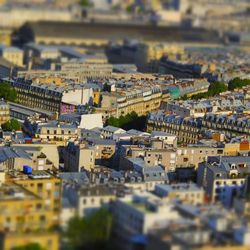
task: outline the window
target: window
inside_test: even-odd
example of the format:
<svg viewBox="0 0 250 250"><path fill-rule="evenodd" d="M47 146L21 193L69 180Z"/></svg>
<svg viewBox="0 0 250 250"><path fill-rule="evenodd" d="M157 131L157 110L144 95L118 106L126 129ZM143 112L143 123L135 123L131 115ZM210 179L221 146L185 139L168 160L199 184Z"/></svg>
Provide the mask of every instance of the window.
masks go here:
<svg viewBox="0 0 250 250"><path fill-rule="evenodd" d="M54 134L56 134L56 130L54 130Z"/></svg>
<svg viewBox="0 0 250 250"><path fill-rule="evenodd" d="M40 216L40 221L45 221L46 219L47 218L43 215Z"/></svg>

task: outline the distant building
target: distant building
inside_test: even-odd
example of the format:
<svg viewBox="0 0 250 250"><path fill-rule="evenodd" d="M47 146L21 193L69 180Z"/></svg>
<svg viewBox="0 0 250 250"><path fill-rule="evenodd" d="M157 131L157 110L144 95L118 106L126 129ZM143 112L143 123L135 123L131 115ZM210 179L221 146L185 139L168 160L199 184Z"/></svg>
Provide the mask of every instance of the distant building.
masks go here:
<svg viewBox="0 0 250 250"><path fill-rule="evenodd" d="M23 66L24 54L22 50L16 47L10 47L0 46L0 56L8 61L13 64L17 66L21 67Z"/></svg>
<svg viewBox="0 0 250 250"><path fill-rule="evenodd" d="M0 125L7 122L9 119L10 121L10 109L9 104L4 101L5 100L0 100Z"/></svg>

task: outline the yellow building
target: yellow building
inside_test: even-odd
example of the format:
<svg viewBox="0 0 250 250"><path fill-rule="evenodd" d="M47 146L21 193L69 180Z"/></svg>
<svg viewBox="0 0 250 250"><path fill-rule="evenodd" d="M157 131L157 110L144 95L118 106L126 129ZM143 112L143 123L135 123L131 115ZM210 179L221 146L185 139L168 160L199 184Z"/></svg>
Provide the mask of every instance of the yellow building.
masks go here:
<svg viewBox="0 0 250 250"><path fill-rule="evenodd" d="M18 246L24 246L31 243L39 243L41 247L47 250L58 250L59 238L59 234L53 230L59 223L59 218L61 199L61 180L51 173L44 171L34 171L28 175L22 172L7 173L5 176L1 176L1 182L3 183L0 187L0 212L0 240L1 244L0 249L6 250L10 250Z"/></svg>
<svg viewBox="0 0 250 250"><path fill-rule="evenodd" d="M3 46L1 47L0 48L0 56L2 57L11 63L15 64L17 66L23 67L23 51L15 47L7 47Z"/></svg>
<svg viewBox="0 0 250 250"><path fill-rule="evenodd" d="M12 40L11 38L12 30L7 28L1 28L0 31L0 44L4 45L5 46L10 46L11 44L11 40Z"/></svg>
<svg viewBox="0 0 250 250"><path fill-rule="evenodd" d="M5 123L10 120L10 110L9 106L5 101L1 100L0 101L0 125Z"/></svg>
<svg viewBox="0 0 250 250"><path fill-rule="evenodd" d="M178 57L183 56L184 52L184 47L180 46L180 45L161 43L155 43L151 42L153 43L147 43L139 44L136 53L135 58L136 64L139 70L149 72L158 72L158 67L159 61L162 57L166 55L171 59L176 59L176 57Z"/></svg>
<svg viewBox="0 0 250 250"><path fill-rule="evenodd" d="M50 250L55 250L59 249L59 235L56 233L51 232L47 232L35 233L33 232L31 233L20 234L16 233L0 234L0 241L3 245L0 245L0 249L7 250L12 250L14 246L15 247L24 246L28 245L32 243L38 243L43 249Z"/></svg>
<svg viewBox="0 0 250 250"><path fill-rule="evenodd" d="M48 224L52 226L58 224L59 222L59 215L61 203L61 179L58 178L51 174L46 171L42 171L36 170L37 171L33 171L32 175L34 175L34 178L24 178L26 174L20 174L22 178L14 179L16 178L13 179L14 183L21 185L23 187L34 194L39 196L43 201L46 209L49 214L47 215L52 217L49 218L50 222Z"/></svg>
<svg viewBox="0 0 250 250"><path fill-rule="evenodd" d="M224 155L229 156L237 156L240 150L240 143L226 143L224 149Z"/></svg>
<svg viewBox="0 0 250 250"><path fill-rule="evenodd" d="M99 105L101 99L99 98L101 98L101 94L99 89L93 89L93 103L97 105Z"/></svg>

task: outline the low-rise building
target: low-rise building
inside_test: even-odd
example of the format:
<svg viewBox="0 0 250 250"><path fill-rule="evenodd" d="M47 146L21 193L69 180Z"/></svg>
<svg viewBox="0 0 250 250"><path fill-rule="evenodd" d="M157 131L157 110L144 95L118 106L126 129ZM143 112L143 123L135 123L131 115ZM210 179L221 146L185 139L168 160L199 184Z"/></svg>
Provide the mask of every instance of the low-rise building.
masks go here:
<svg viewBox="0 0 250 250"><path fill-rule="evenodd" d="M78 138L78 129L76 125L74 124L61 124L57 122L49 122L51 123L43 124L38 124L38 127L35 136L36 138L40 138L41 140L56 141L65 141L70 139L73 138L75 139Z"/></svg>
<svg viewBox="0 0 250 250"><path fill-rule="evenodd" d="M180 184L162 185L156 185L154 193L158 196L162 198L173 199L178 199L185 203L197 205L202 203L203 205L205 192L204 192L203 188L198 187L196 184L184 183L178 183Z"/></svg>

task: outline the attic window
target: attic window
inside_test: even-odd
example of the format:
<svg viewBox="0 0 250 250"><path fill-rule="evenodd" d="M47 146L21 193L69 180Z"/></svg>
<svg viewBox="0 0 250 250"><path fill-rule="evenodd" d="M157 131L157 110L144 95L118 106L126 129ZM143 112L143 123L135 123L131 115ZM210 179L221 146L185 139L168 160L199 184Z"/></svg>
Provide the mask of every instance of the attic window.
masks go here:
<svg viewBox="0 0 250 250"><path fill-rule="evenodd" d="M246 163L239 163L238 166L240 168L245 168L246 167Z"/></svg>

